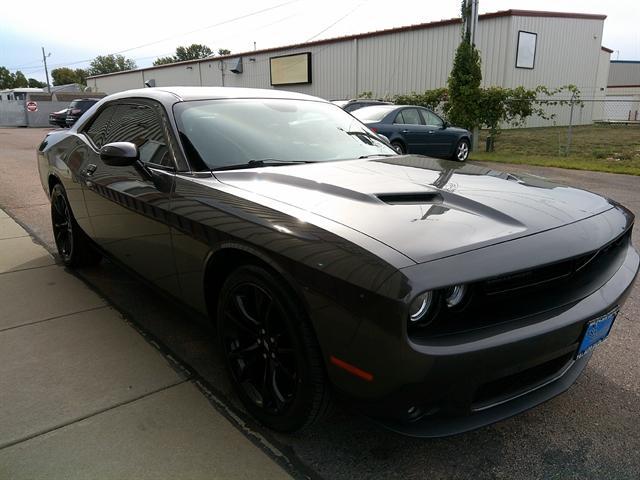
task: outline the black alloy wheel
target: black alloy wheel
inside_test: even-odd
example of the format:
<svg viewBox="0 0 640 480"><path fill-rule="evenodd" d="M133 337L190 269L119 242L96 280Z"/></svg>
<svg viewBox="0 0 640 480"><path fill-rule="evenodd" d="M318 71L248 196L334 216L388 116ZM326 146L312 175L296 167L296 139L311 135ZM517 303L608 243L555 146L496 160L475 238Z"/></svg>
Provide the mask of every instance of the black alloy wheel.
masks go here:
<svg viewBox="0 0 640 480"><path fill-rule="evenodd" d="M96 265L101 259L101 254L93 248L91 242L77 224L74 218L63 186L59 183L53 186L51 193L51 216L54 238L58 252L64 264L71 267Z"/></svg>
<svg viewBox="0 0 640 480"><path fill-rule="evenodd" d="M226 281L222 289L218 306L218 331L228 370L237 393L248 411L266 426L281 431L294 431L309 425L317 420L327 409L329 394L319 350L310 328L301 311L292 300L288 291L271 273L257 266L244 266L232 273Z"/></svg>
<svg viewBox="0 0 640 480"><path fill-rule="evenodd" d="M56 185L52 191L51 202L51 215L54 238L58 252L65 263L69 263L73 256L74 246L73 223L70 208L63 190L60 185Z"/></svg>

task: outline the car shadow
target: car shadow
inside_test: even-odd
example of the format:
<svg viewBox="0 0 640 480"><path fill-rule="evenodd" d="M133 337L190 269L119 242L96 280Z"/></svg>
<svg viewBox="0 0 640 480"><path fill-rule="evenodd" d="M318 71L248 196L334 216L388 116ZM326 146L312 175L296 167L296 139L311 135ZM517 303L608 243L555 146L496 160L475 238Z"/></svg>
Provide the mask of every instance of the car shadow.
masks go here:
<svg viewBox="0 0 640 480"><path fill-rule="evenodd" d="M105 259L98 267L79 269L75 273L112 304L177 368L183 369L211 400L212 405L224 414L295 477L343 479L364 478L509 478L640 478L640 460L637 456L640 446L640 404L637 391L626 390L590 365L568 392L528 412L486 428L453 437L438 439L420 439L404 437L385 430L340 403L330 417L309 429L292 435L277 434L260 427L245 413L231 389L214 333L176 303Z"/></svg>

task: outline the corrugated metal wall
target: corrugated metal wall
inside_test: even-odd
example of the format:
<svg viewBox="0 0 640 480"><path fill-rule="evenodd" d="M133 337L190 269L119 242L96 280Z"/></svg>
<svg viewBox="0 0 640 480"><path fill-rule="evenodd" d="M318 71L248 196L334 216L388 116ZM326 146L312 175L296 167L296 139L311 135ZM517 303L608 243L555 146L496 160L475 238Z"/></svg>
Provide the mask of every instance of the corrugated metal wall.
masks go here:
<svg viewBox="0 0 640 480"><path fill-rule="evenodd" d="M610 86L629 86L631 85L640 86L640 61L635 62L629 61L611 61L611 67L610 65L608 84Z"/></svg>
<svg viewBox="0 0 640 480"><path fill-rule="evenodd" d="M610 60L611 52L601 49L599 57L598 69L596 77L596 92L594 96L594 102L592 114L592 120L595 121L605 120L607 118L604 99L606 99L608 78L609 76Z"/></svg>
<svg viewBox="0 0 640 480"><path fill-rule="evenodd" d="M237 62L237 58L217 59L94 78L90 80L98 90L110 93L143 86L144 81L153 78L158 86L181 85L226 86L286 89L330 99L353 98L364 91L371 91L376 98L445 86L460 39L460 24L446 24L427 28L391 33L298 48L243 55L243 74L235 74L230 71ZM483 84L510 87L522 85L532 88L540 84L552 88L572 83L579 87L584 98L591 98L600 92L598 81L603 20L563 18L512 16L480 19L477 36L477 44L482 58ZM307 85L292 85L281 87L270 87L269 57L309 51L312 55L312 83ZM515 68L518 30L537 33L535 68L531 70ZM589 123L592 117L592 104L576 111L577 123ZM556 123L561 124L568 122L568 108L558 108ZM538 119L532 119L531 126L551 123Z"/></svg>

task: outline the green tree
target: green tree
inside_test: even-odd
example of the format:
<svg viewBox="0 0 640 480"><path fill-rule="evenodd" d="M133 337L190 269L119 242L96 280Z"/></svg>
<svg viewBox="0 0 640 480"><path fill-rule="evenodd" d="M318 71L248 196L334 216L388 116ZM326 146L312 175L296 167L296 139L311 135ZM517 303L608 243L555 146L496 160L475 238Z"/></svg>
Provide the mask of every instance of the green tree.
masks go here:
<svg viewBox="0 0 640 480"><path fill-rule="evenodd" d="M87 74L84 69L73 69L66 67L61 67L52 70L51 74L53 81L53 85L57 86L76 83L77 84L86 85L86 80Z"/></svg>
<svg viewBox="0 0 640 480"><path fill-rule="evenodd" d="M123 71L135 69L137 66L134 60L126 58L122 55L109 54L111 55L98 56L93 59L87 73L90 75L99 75Z"/></svg>
<svg viewBox="0 0 640 480"><path fill-rule="evenodd" d="M46 87L46 83L45 82L37 81L39 80L33 78L29 78L28 81L28 87L31 88L42 88Z"/></svg>
<svg viewBox="0 0 640 480"><path fill-rule="evenodd" d="M27 88L28 86L28 81L24 74L20 71L19 70L13 75L14 79L14 83L13 88Z"/></svg>
<svg viewBox="0 0 640 480"><path fill-rule="evenodd" d="M445 109L451 122L471 130L480 125L480 84L482 79L480 54L471 41L469 26L471 22L470 15L470 8L466 8L464 1L462 7L463 29L461 42L456 51L453 67L448 80L448 99Z"/></svg>
<svg viewBox="0 0 640 480"><path fill-rule="evenodd" d="M220 56L224 56L232 54L230 53L232 52L228 49L221 48L219 50L218 48L217 54Z"/></svg>
<svg viewBox="0 0 640 480"><path fill-rule="evenodd" d="M160 57L156 59L153 63L154 66L169 64L175 63L177 60L172 56L168 56L166 57Z"/></svg>
<svg viewBox="0 0 640 480"><path fill-rule="evenodd" d="M154 66L169 64L184 61L199 59L208 57L213 55L213 51L205 45L201 44L193 44L189 46L180 46L176 48L176 52L174 56L160 57L156 59L153 63ZM225 49L220 49L219 52L223 50Z"/></svg>
<svg viewBox="0 0 640 480"><path fill-rule="evenodd" d="M411 92L411 94L397 95L393 98L393 103L400 105L417 105L425 107L435 111L440 110L445 102L447 101L448 93L446 88L439 88L437 89L429 90L422 93Z"/></svg>
<svg viewBox="0 0 640 480"><path fill-rule="evenodd" d="M204 58L210 56L213 52L210 48L205 45L199 44L193 44L187 47L180 46L176 48L176 55L177 61L183 61L199 59Z"/></svg>
<svg viewBox="0 0 640 480"><path fill-rule="evenodd" d="M3 65L0 69L0 89L8 89L13 88L14 84L14 78L10 71L5 67Z"/></svg>

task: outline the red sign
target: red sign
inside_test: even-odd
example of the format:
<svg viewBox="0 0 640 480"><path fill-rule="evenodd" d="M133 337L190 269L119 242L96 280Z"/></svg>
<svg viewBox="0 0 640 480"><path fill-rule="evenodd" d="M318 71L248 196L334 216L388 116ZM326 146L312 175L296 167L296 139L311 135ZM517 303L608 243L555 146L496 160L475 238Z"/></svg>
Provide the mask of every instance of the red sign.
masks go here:
<svg viewBox="0 0 640 480"><path fill-rule="evenodd" d="M30 101L26 103L26 109L30 112L37 112L38 108L37 102L33 101Z"/></svg>

